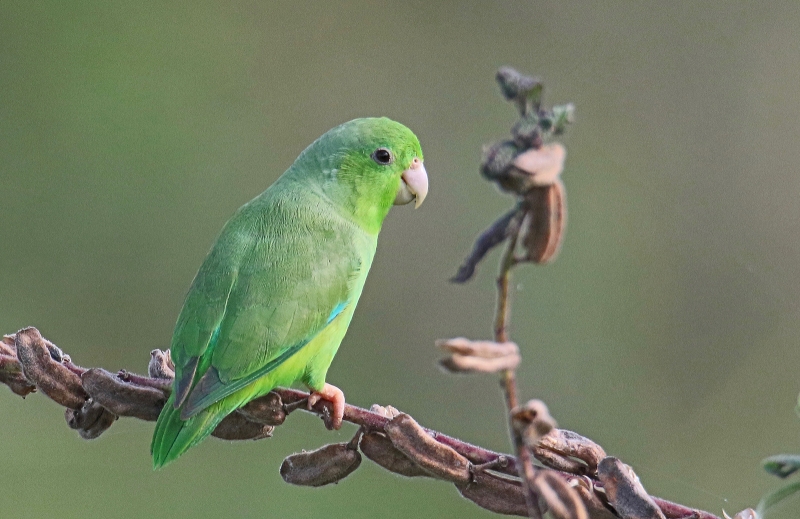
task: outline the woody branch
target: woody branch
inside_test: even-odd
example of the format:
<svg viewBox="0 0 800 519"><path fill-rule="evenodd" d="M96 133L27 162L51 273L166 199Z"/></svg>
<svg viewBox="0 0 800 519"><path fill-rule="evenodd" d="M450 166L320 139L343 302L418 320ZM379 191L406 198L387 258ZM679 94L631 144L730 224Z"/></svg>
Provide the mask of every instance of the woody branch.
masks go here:
<svg viewBox="0 0 800 519"><path fill-rule="evenodd" d="M452 482L462 496L495 513L539 518L548 511L556 519L720 519L713 514L650 496L630 467L610 456L596 443L571 431L556 428L543 402L532 400L520 406L514 375L521 360L518 347L508 339L510 309L509 289L512 267L525 262L543 264L553 260L558 253L565 225L565 189L559 178L566 153L562 144L544 142L545 138L563 133L573 114L572 104L546 110L541 107L542 83L504 67L496 76L505 97L516 105L521 116L512 129L512 139L497 142L485 150L481 171L484 177L516 196L515 206L482 233L452 281L462 283L473 277L477 266L491 249L505 242L497 284L498 292L493 341L473 341L461 338L438 341L438 345L450 354L440 363L447 372L500 373L515 456L495 452L420 426L412 417L393 408L374 405L369 410L350 405L345 406L344 420L358 427L350 442L332 444L286 457L280 471L285 481L296 485L319 486L340 481L359 467L363 455L385 469L407 477L428 477ZM170 393L174 372L168 352L153 350L146 377L123 370L114 374L101 368L81 368L35 328L24 328L0 341L0 381L22 398L38 390L65 408L66 422L84 439L97 438L121 416L155 422ZM299 409L319 415L330 429L331 404L322 400L309 409L307 392L279 388L228 415L211 435L228 440L257 440L270 437L291 413Z"/></svg>
<svg viewBox="0 0 800 519"><path fill-rule="evenodd" d="M327 445L317 450L288 456L281 468L282 477L292 484L319 486L339 481L359 467L362 454L386 470L408 477L428 477L451 482L464 497L484 508L502 514L528 516L528 510L515 456L496 452L420 426L412 417L391 407L372 406L370 410L346 404L344 420L358 427L351 442ZM170 394L173 372L168 352L152 351L146 376L123 370L113 373L101 368L86 368L78 365L56 345L44 338L36 328L24 328L16 333L4 336L0 346L0 381L22 398L39 391L63 407L67 424L85 439L97 438L123 416L154 422ZM606 457L603 449L592 441L566 430L551 429L530 452L545 466L535 469L553 488L556 496L566 488L575 489L586 508L590 519L612 519L616 517L640 517L617 515L611 508L607 497L611 488L635 487L635 476L614 458ZM213 433L215 437L228 440L258 440L270 437L292 412L300 410L318 415L328 425L331 411L329 402L319 401L311 410L306 407L308 393L289 388L278 388L269 394L253 401L224 419ZM720 519L712 514L655 498L655 502L667 519ZM544 502L544 496L536 494L537 501ZM611 469L602 471L604 463ZM554 515L560 519L570 516Z"/></svg>

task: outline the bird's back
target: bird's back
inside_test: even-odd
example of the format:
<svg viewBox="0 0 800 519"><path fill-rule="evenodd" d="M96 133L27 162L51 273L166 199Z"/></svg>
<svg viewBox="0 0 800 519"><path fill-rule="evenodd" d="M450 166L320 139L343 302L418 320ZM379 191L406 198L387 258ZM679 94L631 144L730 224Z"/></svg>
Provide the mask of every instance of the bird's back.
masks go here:
<svg viewBox="0 0 800 519"><path fill-rule="evenodd" d="M154 458L159 466L170 461L211 432L218 421L248 400L266 393L276 384L284 385L307 380L311 372L326 371L328 366L306 366L321 357L328 365L344 334L364 284L377 245L377 236L370 235L338 213L333 205L306 183L289 178L280 180L237 212L224 227L192 283L176 326L171 347L176 373L173 396L167 405L175 408L159 417L173 426L157 428L153 443ZM301 350L340 313L346 322L334 323L337 328L324 345L314 346L332 349L329 355L315 355L306 362Z"/></svg>

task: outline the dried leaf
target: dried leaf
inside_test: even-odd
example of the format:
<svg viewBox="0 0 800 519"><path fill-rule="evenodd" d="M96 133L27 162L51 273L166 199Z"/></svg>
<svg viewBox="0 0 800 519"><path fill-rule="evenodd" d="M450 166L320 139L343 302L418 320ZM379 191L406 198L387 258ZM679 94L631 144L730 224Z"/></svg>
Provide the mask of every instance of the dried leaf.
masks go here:
<svg viewBox="0 0 800 519"><path fill-rule="evenodd" d="M438 442L407 414L400 414L391 420L384 428L386 434L396 448L434 477L453 482L464 483L468 482L471 477L469 461L463 456L450 447Z"/></svg>
<svg viewBox="0 0 800 519"><path fill-rule="evenodd" d="M65 418L70 428L77 430L80 436L84 439L89 440L97 438L106 430L111 427L118 417L96 402L90 399L85 402L81 409L75 410L69 408L65 410Z"/></svg>
<svg viewBox="0 0 800 519"><path fill-rule="evenodd" d="M457 274L449 280L454 283L464 283L472 278L479 263L491 249L503 242L510 234L517 232L517 226L522 216L519 210L515 208L502 216L498 219L478 237L470 254L459 268Z"/></svg>
<svg viewBox="0 0 800 519"><path fill-rule="evenodd" d="M521 114L523 115L532 111L538 111L541 103L543 92L543 83L537 78L531 77L520 73L511 67L505 66L500 68L496 74L496 79L501 89L501 92L506 99L515 103Z"/></svg>
<svg viewBox="0 0 800 519"><path fill-rule="evenodd" d="M510 170L516 156L519 155L519 149L513 141L509 140L494 143L483 149L480 171L483 176L488 180L496 182L502 189L512 192L524 192L524 186L529 175L524 175L510 176Z"/></svg>
<svg viewBox="0 0 800 519"><path fill-rule="evenodd" d="M93 368L86 371L81 378L85 390L94 400L118 416L129 416L148 421L156 421L169 395L156 388L137 385L122 380L118 376L100 368Z"/></svg>
<svg viewBox="0 0 800 519"><path fill-rule="evenodd" d="M18 331L15 337L16 352L25 377L41 391L61 405L73 409L80 409L83 405L88 396L82 387L80 378L61 363L54 360L51 351L37 329L31 327Z"/></svg>
<svg viewBox="0 0 800 519"><path fill-rule="evenodd" d="M287 457L283 462L280 468L280 474L287 483L304 486L311 486L316 487L338 482L357 469L361 461L360 452L349 447L348 443L337 443L324 446L314 451L298 453Z"/></svg>

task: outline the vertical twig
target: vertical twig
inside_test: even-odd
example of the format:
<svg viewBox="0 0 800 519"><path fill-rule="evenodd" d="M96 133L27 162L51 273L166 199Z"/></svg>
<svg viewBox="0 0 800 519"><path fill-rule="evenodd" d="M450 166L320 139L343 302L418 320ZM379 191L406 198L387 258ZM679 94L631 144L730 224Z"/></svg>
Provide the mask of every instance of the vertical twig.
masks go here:
<svg viewBox="0 0 800 519"><path fill-rule="evenodd" d="M494 328L494 338L496 342L501 343L509 342L508 325L510 317L510 294L511 268L515 265L514 258L521 220L518 215L512 222L509 231L509 241L500 262L500 271L497 280L497 288L498 292ZM518 400L516 392L515 370L505 370L502 374L502 380L508 411L518 406Z"/></svg>
<svg viewBox="0 0 800 519"><path fill-rule="evenodd" d="M511 411L519 405L516 385L515 370L508 369L503 371L501 376L508 414L509 431L518 461L519 475L523 482L529 517L533 519L541 519L542 515L536 496L533 491L535 474L530 453L526 447L522 437L511 422ZM497 281L498 295L494 330L495 342L504 343L508 341L508 325L510 314L510 294L511 270L515 264L515 253L521 220L518 216L512 223L509 234L509 240L501 261L499 275Z"/></svg>
<svg viewBox="0 0 800 519"><path fill-rule="evenodd" d="M494 327L495 342L506 342L509 340L508 335L508 323L510 316L510 307L509 292L511 273L511 268L515 265L514 257L521 220L517 215L510 225L508 243L501 260L500 267L500 272L497 281L498 296ZM514 403L514 407L518 404Z"/></svg>

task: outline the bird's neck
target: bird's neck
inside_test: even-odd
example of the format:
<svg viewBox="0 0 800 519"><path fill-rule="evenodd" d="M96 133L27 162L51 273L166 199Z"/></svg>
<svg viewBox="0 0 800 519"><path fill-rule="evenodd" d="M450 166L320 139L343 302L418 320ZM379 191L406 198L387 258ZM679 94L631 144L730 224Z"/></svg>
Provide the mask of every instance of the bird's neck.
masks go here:
<svg viewBox="0 0 800 519"><path fill-rule="evenodd" d="M332 177L338 173L334 169L331 173L331 178L322 181L301 177L287 178L298 192L306 196L310 195L317 199L328 208L355 225L368 234L375 236L379 233L384 220L392 206L393 199L378 193L365 193L363 187L349 184L346 179Z"/></svg>

